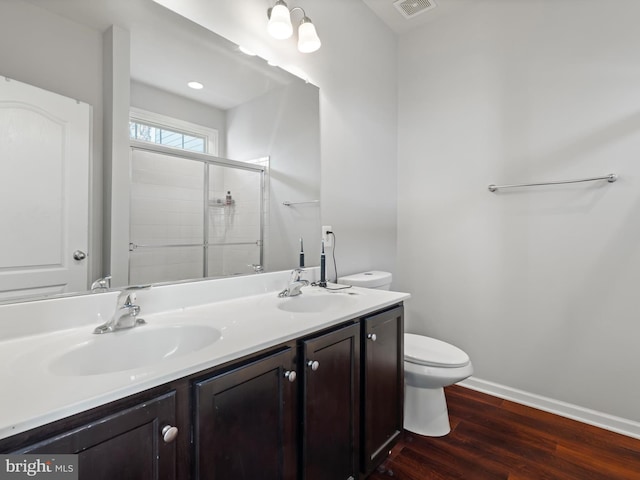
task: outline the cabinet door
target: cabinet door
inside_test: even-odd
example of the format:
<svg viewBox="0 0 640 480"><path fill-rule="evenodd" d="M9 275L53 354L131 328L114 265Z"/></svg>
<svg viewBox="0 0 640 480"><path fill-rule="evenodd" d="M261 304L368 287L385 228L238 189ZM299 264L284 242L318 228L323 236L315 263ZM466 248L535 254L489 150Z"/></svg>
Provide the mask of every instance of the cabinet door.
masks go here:
<svg viewBox="0 0 640 480"><path fill-rule="evenodd" d="M175 426L175 391L123 410L73 430L22 449L15 453L78 454L78 472L80 480L172 480L176 478L176 441L165 442L161 432L165 426Z"/></svg>
<svg viewBox="0 0 640 480"><path fill-rule="evenodd" d="M367 476L387 455L389 450L397 440L403 428L404 364L403 341L404 337L403 326L403 306L363 318L363 358L362 431L363 445L361 469Z"/></svg>
<svg viewBox="0 0 640 480"><path fill-rule="evenodd" d="M303 480L344 480L357 478L358 467L357 462L359 447L359 413L360 324L355 324L302 342L304 366L302 453Z"/></svg>
<svg viewBox="0 0 640 480"><path fill-rule="evenodd" d="M293 350L289 348L195 384L195 479L204 480L293 480L295 476L295 432L294 428L295 402L295 376L293 366Z"/></svg>

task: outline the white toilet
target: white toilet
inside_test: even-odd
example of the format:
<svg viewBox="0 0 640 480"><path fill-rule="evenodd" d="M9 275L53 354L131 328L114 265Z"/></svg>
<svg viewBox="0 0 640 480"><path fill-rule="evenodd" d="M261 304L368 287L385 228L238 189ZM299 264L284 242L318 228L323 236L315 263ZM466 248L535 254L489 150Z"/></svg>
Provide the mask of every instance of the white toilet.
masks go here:
<svg viewBox="0 0 640 480"><path fill-rule="evenodd" d="M444 388L467 378L473 374L473 366L467 354L459 348L442 341L420 335L404 333L405 404L404 402L404 429L421 435L437 437L450 433L450 426ZM389 272L371 271L338 278L338 283L362 287L389 290L393 276Z"/></svg>

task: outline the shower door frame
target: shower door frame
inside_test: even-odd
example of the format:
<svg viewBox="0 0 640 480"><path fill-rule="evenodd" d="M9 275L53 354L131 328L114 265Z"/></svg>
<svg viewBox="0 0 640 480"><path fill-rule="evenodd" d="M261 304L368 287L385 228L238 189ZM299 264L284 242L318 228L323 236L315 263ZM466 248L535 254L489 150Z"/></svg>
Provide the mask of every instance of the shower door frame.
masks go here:
<svg viewBox="0 0 640 480"><path fill-rule="evenodd" d="M259 264L264 266L264 252L265 196L265 167L241 161L233 160L209 154L162 146L135 140L130 141L129 180L129 253L127 265L127 282L131 284L131 252L139 248L156 248L199 247L203 248L203 259L202 278L209 278L209 246L254 245L259 246ZM204 163L203 200L204 204L203 213L203 242L198 244L146 245L137 245L131 242L131 201L133 153L136 150L144 151ZM209 192L209 169L211 165L256 172L260 174L260 184L259 207L260 215L258 240L254 242L209 243L209 229L210 225L209 214L210 203Z"/></svg>

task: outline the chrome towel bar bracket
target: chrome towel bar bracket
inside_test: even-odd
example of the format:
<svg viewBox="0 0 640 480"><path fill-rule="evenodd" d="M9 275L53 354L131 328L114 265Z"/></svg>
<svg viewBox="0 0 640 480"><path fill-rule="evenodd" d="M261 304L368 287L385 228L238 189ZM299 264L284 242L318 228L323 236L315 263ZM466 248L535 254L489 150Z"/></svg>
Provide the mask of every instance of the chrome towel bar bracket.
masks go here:
<svg viewBox="0 0 640 480"><path fill-rule="evenodd" d="M616 181L618 177L616 174L609 174L605 176L573 180L556 181L535 183L523 184L499 185L490 184L487 189L491 192L495 192L501 189L526 187L551 185L566 184L586 182L605 180L607 180L610 184Z"/></svg>

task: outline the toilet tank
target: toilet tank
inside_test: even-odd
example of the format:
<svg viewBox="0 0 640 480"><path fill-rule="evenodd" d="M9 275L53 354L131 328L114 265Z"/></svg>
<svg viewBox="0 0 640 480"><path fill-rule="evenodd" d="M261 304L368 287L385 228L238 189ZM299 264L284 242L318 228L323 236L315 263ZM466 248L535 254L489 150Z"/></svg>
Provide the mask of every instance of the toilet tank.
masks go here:
<svg viewBox="0 0 640 480"><path fill-rule="evenodd" d="M383 290L390 290L392 279L392 273L381 271L368 271L366 272L359 273L338 278L338 283L341 284L349 285L367 288L371 288Z"/></svg>

